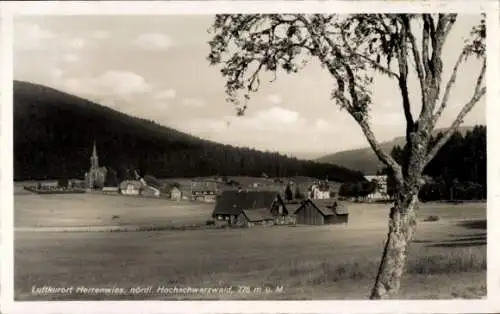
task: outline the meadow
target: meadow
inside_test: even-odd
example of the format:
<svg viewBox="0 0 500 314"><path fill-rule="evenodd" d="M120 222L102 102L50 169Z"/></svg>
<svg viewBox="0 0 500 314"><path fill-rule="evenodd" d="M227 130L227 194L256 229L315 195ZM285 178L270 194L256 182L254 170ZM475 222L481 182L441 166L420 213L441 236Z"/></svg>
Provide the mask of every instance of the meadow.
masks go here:
<svg viewBox="0 0 500 314"><path fill-rule="evenodd" d="M255 227L248 229L172 230L140 232L54 232L46 227L59 227L108 226L154 226L158 227L178 225L203 224L209 217L214 205L143 198L97 195L37 195L19 192L15 196L15 296L17 300L128 299L366 299L373 282L387 231L388 205L374 204L349 204L350 217L348 225ZM478 298L486 294L486 203L476 203L452 205L435 203L421 205L416 238L411 245L407 270L398 298L424 299L433 298ZM93 293L39 294L32 292L42 286L61 287L124 288L122 292L115 294ZM202 292L177 293L158 291L159 287L232 287L232 293L212 293ZM424 221L431 215L439 217L439 221Z"/></svg>

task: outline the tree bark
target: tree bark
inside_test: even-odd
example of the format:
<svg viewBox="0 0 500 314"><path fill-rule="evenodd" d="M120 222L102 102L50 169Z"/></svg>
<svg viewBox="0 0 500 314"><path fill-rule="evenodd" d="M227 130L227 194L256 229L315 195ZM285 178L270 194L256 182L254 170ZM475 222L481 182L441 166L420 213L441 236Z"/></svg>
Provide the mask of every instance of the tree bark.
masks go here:
<svg viewBox="0 0 500 314"><path fill-rule="evenodd" d="M415 231L416 223L416 211L419 202L418 197L418 191L405 191L404 187L399 187L396 197L395 204L391 209L389 220L389 230L378 272L374 287L371 293L370 299L383 299L388 297L398 291L400 286L400 281L403 274L407 259L409 245Z"/></svg>

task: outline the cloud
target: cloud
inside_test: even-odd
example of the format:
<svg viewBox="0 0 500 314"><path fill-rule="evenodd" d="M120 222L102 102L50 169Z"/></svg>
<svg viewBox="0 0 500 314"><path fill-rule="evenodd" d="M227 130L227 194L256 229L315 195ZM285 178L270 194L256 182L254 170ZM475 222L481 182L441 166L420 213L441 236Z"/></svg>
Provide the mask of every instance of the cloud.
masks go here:
<svg viewBox="0 0 500 314"><path fill-rule="evenodd" d="M99 100L98 101L99 104L112 108L117 108L117 103L116 99L109 97L105 98L103 98Z"/></svg>
<svg viewBox="0 0 500 314"><path fill-rule="evenodd" d="M52 32L46 29L42 29L39 25L26 23L14 23L14 33L13 37L14 43L14 49L18 51L43 50L48 48L47 41L55 38L57 36Z"/></svg>
<svg viewBox="0 0 500 314"><path fill-rule="evenodd" d="M67 44L68 48L75 49L82 49L85 45L85 40L82 38L74 38L67 42Z"/></svg>
<svg viewBox="0 0 500 314"><path fill-rule="evenodd" d="M109 70L96 77L76 78L68 78L62 81L65 88L72 92L76 92L80 94L102 96L112 96L116 98L126 98L135 94L142 94L151 92L152 88L150 84L141 76L133 72L114 70Z"/></svg>
<svg viewBox="0 0 500 314"><path fill-rule="evenodd" d="M52 80L57 80L61 79L64 73L64 71L62 69L58 68L52 68L48 73Z"/></svg>
<svg viewBox="0 0 500 314"><path fill-rule="evenodd" d="M189 107L198 108L204 107L206 105L204 100L196 98L186 98L182 100L182 105Z"/></svg>
<svg viewBox="0 0 500 314"><path fill-rule="evenodd" d="M146 81L143 77L133 72L123 71L115 71L111 70L105 72L98 77L94 80L95 84L104 88L109 89L116 93L121 94L126 94L143 93L151 91L151 87Z"/></svg>
<svg viewBox="0 0 500 314"><path fill-rule="evenodd" d="M161 33L146 33L148 34L143 34L136 38L134 42L135 45L143 49L153 51L157 51L165 50L169 48L173 45L171 38L165 34Z"/></svg>
<svg viewBox="0 0 500 314"><path fill-rule="evenodd" d="M102 30L96 30L92 35L93 38L98 39L106 39L110 37L110 35L108 31Z"/></svg>
<svg viewBox="0 0 500 314"><path fill-rule="evenodd" d="M72 53L68 53L63 56L63 59L65 62L72 63L76 62L80 60L80 57L77 55Z"/></svg>
<svg viewBox="0 0 500 314"><path fill-rule="evenodd" d="M299 112L289 110L281 107L276 106L267 110L259 111L252 119L257 123L272 123L291 124L297 122L300 116Z"/></svg>
<svg viewBox="0 0 500 314"><path fill-rule="evenodd" d="M314 125L314 129L318 132L322 133L326 132L330 132L335 131L335 127L332 124L325 120L321 118L317 120L316 121Z"/></svg>
<svg viewBox="0 0 500 314"><path fill-rule="evenodd" d="M283 98L282 100L281 96L277 95L271 95L267 97L267 100L271 103L275 105L277 105L283 102Z"/></svg>
<svg viewBox="0 0 500 314"><path fill-rule="evenodd" d="M376 126L388 127L401 126L405 124L404 117L401 113L395 112L387 112L383 113L378 113L373 115L372 122L373 125Z"/></svg>
<svg viewBox="0 0 500 314"><path fill-rule="evenodd" d="M164 90L157 92L154 96L154 98L160 100L165 100L174 99L176 96L176 91L173 89L166 89L168 90Z"/></svg>
<svg viewBox="0 0 500 314"><path fill-rule="evenodd" d="M292 132L299 131L307 126L307 120L300 118L300 113L279 107L274 107L269 109L259 111L251 115L247 115L239 117L235 115L227 116L216 119L205 118L195 119L188 121L188 124L194 128L201 131L205 130L218 131L226 130L230 127L232 131L239 132L271 131L278 132L286 130Z"/></svg>

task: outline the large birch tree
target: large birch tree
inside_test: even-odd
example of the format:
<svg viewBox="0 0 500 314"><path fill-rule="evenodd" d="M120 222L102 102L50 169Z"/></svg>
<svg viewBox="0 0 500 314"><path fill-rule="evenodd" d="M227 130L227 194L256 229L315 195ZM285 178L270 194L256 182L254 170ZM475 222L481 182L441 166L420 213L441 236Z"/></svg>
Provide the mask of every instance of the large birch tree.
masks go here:
<svg viewBox="0 0 500 314"><path fill-rule="evenodd" d="M407 259L409 245L415 232L417 211L419 202L418 194L423 184L422 175L424 169L463 121L464 117L486 93L485 80L486 62L485 49L486 27L484 14L480 22L470 30L469 36L459 48L460 53L448 78L443 76L443 48L457 19L457 14L356 14L346 15L260 14L250 15L236 14L232 15L217 15L211 29L209 63L222 66L221 72L226 81L227 100L236 106L238 115L244 114L251 94L257 92L264 72L276 73L283 70L288 73L298 73L311 59L316 59L332 78L332 103L344 109L359 125L370 146L381 161L389 168L396 187L394 204L390 211L388 233L375 283L370 295L370 299L382 299L397 292ZM389 153L382 149L372 130L370 122L370 108L378 105L372 101L370 88L379 75L387 76L398 88L402 100L400 105L406 122L405 132L408 151L402 163L396 162ZM438 142L431 146L430 139L437 122L446 108L460 69L469 57L479 58L481 65L476 74L471 98L465 100L457 116ZM408 80L409 74L417 74L420 98L416 101L410 97Z"/></svg>

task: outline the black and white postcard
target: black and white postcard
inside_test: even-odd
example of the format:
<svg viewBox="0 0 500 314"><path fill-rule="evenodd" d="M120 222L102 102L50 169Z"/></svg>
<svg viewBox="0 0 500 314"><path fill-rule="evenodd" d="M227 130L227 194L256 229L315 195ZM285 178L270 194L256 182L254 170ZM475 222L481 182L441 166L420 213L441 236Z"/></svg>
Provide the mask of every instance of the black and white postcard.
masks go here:
<svg viewBox="0 0 500 314"><path fill-rule="evenodd" d="M499 171L497 158L498 80L498 4L494 1L225 1L85 2L2 2L2 134L2 312L71 312L265 313L388 312L437 313L493 311L500 284L494 230L498 223Z"/></svg>

